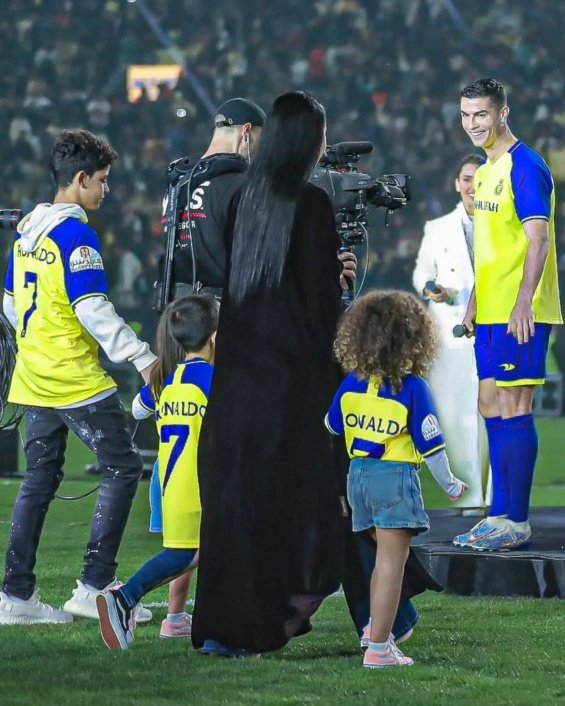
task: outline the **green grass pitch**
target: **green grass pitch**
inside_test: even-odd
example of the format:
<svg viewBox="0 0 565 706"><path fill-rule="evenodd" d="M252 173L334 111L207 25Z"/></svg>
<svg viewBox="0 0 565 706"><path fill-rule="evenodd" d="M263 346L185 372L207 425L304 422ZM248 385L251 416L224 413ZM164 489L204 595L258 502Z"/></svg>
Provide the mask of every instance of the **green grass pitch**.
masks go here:
<svg viewBox="0 0 565 706"><path fill-rule="evenodd" d="M183 640L160 640L158 634L164 608L156 606L154 622L137 630L135 644L125 653L110 653L102 643L95 621L82 620L66 626L0 627L0 706L36 704L51 706L130 706L166 706L177 704L250 706L293 705L346 706L350 704L475 705L480 703L521 705L565 703L565 677L563 673L563 637L565 622L562 604L557 600L501 599L477 599L431 593L415 599L423 619L404 649L417 663L412 669L363 671L358 643L341 596L328 598L314 619L314 631L278 652L257 659L236 661L200 656ZM47 519L37 564L38 583L43 600L60 606L69 596L79 573L94 499L75 502L54 501ZM541 450L533 499L537 505L565 505L565 472L562 461L565 419L539 419ZM125 579L147 558L159 549L159 537L148 533L147 483L141 485L120 554L120 578ZM68 452L67 478L62 487L63 494L80 494L96 483L82 471L89 459L74 447ZM19 481L0 478L0 551L4 551L9 528L10 512ZM423 472L424 492L428 507L439 506L439 497L427 472ZM160 589L147 597L147 604L162 604L166 599L166 589Z"/></svg>

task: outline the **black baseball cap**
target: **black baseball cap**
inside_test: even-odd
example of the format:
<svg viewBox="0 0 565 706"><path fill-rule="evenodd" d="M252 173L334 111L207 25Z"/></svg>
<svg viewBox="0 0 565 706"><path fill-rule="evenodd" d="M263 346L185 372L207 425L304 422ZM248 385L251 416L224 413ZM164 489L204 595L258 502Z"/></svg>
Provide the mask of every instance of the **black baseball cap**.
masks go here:
<svg viewBox="0 0 565 706"><path fill-rule="evenodd" d="M263 126L266 118L265 112L256 104L249 100L237 97L229 100L220 105L214 115L214 127L227 127L249 123L253 126Z"/></svg>

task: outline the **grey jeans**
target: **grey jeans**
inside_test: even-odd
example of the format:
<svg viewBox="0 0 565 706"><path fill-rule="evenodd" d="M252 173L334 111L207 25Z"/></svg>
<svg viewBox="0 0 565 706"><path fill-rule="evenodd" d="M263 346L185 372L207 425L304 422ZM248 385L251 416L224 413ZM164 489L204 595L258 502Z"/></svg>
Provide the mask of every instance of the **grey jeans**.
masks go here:
<svg viewBox="0 0 565 706"><path fill-rule="evenodd" d="M63 468L69 428L96 454L101 474L101 482L91 524L90 536L84 557L84 565L81 579L96 588L103 588L114 579L117 566L116 558L142 471L142 460L133 442L126 415L116 392L105 399L82 407L67 409L28 407L25 414L26 432L25 454L27 469L13 509L10 535L7 549L3 590L13 596L26 600L32 595L36 582L34 571L37 551L45 518L50 504L63 478Z"/></svg>

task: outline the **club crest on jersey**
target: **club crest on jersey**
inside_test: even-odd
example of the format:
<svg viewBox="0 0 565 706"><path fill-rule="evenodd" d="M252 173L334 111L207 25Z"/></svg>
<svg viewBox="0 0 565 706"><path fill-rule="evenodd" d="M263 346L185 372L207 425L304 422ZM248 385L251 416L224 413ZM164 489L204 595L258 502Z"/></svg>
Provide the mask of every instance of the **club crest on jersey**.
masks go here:
<svg viewBox="0 0 565 706"><path fill-rule="evenodd" d="M502 179L500 179L500 180L494 191L496 195L500 195L503 189L504 184L504 180Z"/></svg>
<svg viewBox="0 0 565 706"><path fill-rule="evenodd" d="M441 431L438 420L433 414L428 414L424 419L422 423L421 428L422 435L425 441L428 441L432 439L441 435Z"/></svg>
<svg viewBox="0 0 565 706"><path fill-rule="evenodd" d="M88 246L80 246L74 249L69 259L69 268L72 274L74 273L86 270L104 270L102 259L100 253L96 250Z"/></svg>

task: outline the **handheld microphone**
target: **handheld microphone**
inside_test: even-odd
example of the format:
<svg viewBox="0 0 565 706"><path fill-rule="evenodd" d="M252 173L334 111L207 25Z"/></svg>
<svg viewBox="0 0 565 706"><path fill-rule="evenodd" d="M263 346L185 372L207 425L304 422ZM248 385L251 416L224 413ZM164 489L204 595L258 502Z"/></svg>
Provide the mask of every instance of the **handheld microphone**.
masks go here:
<svg viewBox="0 0 565 706"><path fill-rule="evenodd" d="M438 294L441 290L437 285L435 281L430 281L425 282L425 287L423 288L434 294Z"/></svg>
<svg viewBox="0 0 565 706"><path fill-rule="evenodd" d="M346 285L346 289L342 291L341 297L343 309L346 310L352 305L355 299L354 283L349 281L344 275L343 277ZM340 254L345 252L352 253L351 247L341 246L338 251ZM351 258L356 258L353 254Z"/></svg>
<svg viewBox="0 0 565 706"><path fill-rule="evenodd" d="M469 338L473 336L474 332L470 331L462 324L458 324L454 326L452 332L454 337L458 338L465 337Z"/></svg>

